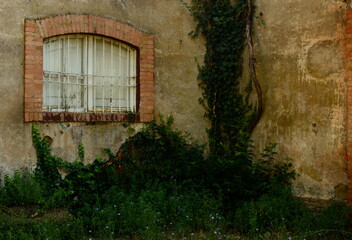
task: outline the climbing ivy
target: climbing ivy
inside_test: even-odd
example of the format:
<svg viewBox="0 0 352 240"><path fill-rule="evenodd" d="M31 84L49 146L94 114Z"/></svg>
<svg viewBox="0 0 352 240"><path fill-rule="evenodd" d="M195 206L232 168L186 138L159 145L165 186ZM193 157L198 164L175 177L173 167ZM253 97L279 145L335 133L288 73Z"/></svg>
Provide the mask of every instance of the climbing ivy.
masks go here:
<svg viewBox="0 0 352 240"><path fill-rule="evenodd" d="M188 7L197 24L196 30L191 33L192 37L198 37L201 33L205 38L205 42L206 52L204 58L204 65L199 68L199 73L198 77L200 81L199 86L203 91L203 95L199 102L205 107L206 111L205 115L211 122L211 126L208 131L211 151L215 156L223 156L226 152L232 154L239 151L238 147L245 149L242 143L247 143L248 135L246 131L253 116L251 107L241 93L239 85L239 78L242 74L243 61L242 56L244 49L247 12L247 0L237 0L234 4L229 0L193 0Z"/></svg>
<svg viewBox="0 0 352 240"><path fill-rule="evenodd" d="M39 128L37 124L33 124L32 129L32 133L33 143L36 150L37 156L37 166L35 170L35 174L38 179L44 186L46 191L52 192L60 186L62 180L61 176L57 169L58 165L59 167L63 161L62 159L58 157L51 154L51 150L50 145L45 137L43 139L40 135Z"/></svg>

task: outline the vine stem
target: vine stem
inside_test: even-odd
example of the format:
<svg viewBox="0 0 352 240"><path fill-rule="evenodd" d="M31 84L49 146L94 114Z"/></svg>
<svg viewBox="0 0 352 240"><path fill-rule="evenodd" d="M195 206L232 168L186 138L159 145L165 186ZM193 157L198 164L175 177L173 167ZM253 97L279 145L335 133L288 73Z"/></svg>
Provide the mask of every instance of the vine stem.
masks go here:
<svg viewBox="0 0 352 240"><path fill-rule="evenodd" d="M246 33L248 48L249 57L248 62L252 79L256 90L258 101L258 106L254 117L250 123L247 129L247 131L251 134L258 122L262 114L263 110L263 100L261 87L259 82L257 78L256 69L256 65L255 67L256 61L253 50L252 29L253 9L252 5L251 0L247 0L248 12L246 22Z"/></svg>

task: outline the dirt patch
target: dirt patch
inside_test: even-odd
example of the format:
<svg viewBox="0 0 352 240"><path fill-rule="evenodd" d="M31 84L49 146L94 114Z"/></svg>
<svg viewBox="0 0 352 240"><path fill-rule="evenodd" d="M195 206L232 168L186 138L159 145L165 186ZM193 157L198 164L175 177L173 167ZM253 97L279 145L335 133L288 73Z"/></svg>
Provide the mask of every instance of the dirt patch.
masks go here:
<svg viewBox="0 0 352 240"><path fill-rule="evenodd" d="M40 205L30 205L28 206L23 206L7 207L1 206L0 209L0 216L4 219L14 220L21 221L37 221L44 220L57 221L68 218L70 215L68 209L62 208L52 209L46 210Z"/></svg>

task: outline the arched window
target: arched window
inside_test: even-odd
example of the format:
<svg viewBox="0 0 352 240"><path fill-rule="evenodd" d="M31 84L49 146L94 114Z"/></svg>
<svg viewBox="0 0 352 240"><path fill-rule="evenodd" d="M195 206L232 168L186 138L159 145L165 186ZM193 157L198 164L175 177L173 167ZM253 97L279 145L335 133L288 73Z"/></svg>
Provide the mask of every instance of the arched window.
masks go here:
<svg viewBox="0 0 352 240"><path fill-rule="evenodd" d="M115 40L100 36L76 34L71 34L49 38L44 40L43 63L43 110L51 112L80 112L107 113L136 112L136 50L129 46Z"/></svg>
<svg viewBox="0 0 352 240"><path fill-rule="evenodd" d="M111 122L128 121L147 122L154 119L154 41L153 35L127 24L119 22L110 18L88 15L80 15L70 14L38 19L26 19L24 23L24 36L25 40L24 55L24 122Z"/></svg>

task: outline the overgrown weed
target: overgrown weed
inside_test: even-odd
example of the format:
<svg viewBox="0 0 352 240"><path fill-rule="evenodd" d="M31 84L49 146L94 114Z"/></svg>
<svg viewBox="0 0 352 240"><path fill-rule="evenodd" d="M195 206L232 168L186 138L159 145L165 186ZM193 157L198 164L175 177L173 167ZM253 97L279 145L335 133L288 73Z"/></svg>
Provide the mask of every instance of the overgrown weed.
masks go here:
<svg viewBox="0 0 352 240"><path fill-rule="evenodd" d="M127 140L116 155L106 149L110 158L105 161L101 158L85 166L80 159L72 163L67 163L51 154L50 147L40 135L37 127L33 126L33 140L38 154L38 167L33 174L28 171L18 172L12 177L5 177L5 184L0 189L0 203L3 212L0 216L3 220L0 224L0 239L116 239L120 238L153 240L164 239L288 239L329 239L333 236L343 239L349 239L350 220L349 209L340 205L333 205L327 209L314 214L299 201L291 197L291 180L296 176L289 161L279 160L278 155L274 150L275 144L265 148L259 159L255 158L250 147L234 156L227 155L216 158L204 158L203 147L192 143L187 136L172 128L172 118L168 118L150 124L144 129ZM5 210L14 205L28 206L30 204L39 204L39 209L29 216L5 217L12 214ZM71 216L55 220L42 217L47 211L58 208L69 208ZM67 169L68 174L63 180L58 172L58 167ZM84 156L84 146L80 145L80 155ZM247 164L237 163L236 158L243 159ZM46 171L49 171L49 178L45 180Z"/></svg>

